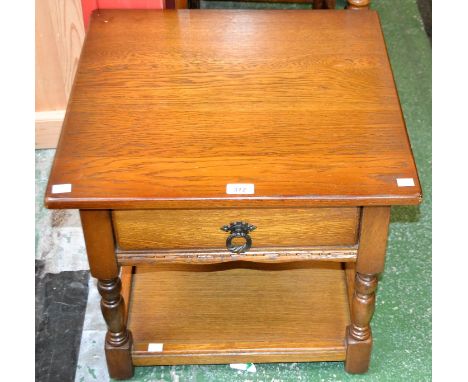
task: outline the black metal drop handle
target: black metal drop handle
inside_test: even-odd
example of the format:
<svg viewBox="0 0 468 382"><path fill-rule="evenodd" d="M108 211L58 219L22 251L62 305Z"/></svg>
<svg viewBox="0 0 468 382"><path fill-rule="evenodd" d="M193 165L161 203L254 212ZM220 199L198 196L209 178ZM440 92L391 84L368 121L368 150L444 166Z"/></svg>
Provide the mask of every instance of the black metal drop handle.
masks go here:
<svg viewBox="0 0 468 382"><path fill-rule="evenodd" d="M252 239L248 233L256 229L256 226L250 224L245 222L240 221L238 222L232 222L228 225L221 227L221 230L231 233L226 240L226 246L229 251L235 253L240 253L247 252L251 248L252 244ZM233 239L242 238L246 241L241 245L237 245L233 244Z"/></svg>

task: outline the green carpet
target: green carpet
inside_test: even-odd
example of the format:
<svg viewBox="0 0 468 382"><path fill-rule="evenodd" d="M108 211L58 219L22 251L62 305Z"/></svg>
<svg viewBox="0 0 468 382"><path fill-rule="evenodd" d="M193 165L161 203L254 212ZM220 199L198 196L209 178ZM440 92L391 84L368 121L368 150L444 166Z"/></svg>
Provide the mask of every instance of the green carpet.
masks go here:
<svg viewBox="0 0 468 382"><path fill-rule="evenodd" d="M158 367L137 367L133 381L279 381L431 381L431 179L431 48L422 23L415 0L373 0L373 8L379 12L396 81L424 193L424 201L420 207L396 207L392 209L392 216L386 268L379 285L375 315L372 321L374 344L370 371L364 375L349 375L345 373L341 362L311 363L256 364L257 372L252 373L233 370L227 365ZM229 2L210 2L208 7L247 8L250 4ZM338 6L343 7L344 1L338 1ZM260 3L249 6L259 8ZM292 8L283 3L282 8Z"/></svg>

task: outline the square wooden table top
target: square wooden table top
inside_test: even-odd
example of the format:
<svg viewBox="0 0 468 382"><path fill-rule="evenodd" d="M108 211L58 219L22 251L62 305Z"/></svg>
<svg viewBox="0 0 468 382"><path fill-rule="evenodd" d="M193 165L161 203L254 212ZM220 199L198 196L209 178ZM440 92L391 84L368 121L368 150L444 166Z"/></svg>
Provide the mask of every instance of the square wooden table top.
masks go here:
<svg viewBox="0 0 468 382"><path fill-rule="evenodd" d="M421 198L421 190L377 13L373 11L182 10L173 11L102 10L93 14L80 60L46 194L46 205L51 208L178 208L228 206L294 206L418 204ZM227 184L254 184L254 195L233 195L225 193Z"/></svg>

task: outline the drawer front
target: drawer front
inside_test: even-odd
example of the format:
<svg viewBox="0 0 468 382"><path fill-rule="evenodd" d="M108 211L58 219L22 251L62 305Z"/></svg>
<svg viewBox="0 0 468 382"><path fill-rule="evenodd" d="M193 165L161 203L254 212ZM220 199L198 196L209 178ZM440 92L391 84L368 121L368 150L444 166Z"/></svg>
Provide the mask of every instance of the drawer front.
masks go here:
<svg viewBox="0 0 468 382"><path fill-rule="evenodd" d="M311 208L307 209L232 209L202 210L119 210L113 211L114 228L119 249L130 250L206 249L226 248L226 240L229 234L221 230L222 226L238 221L243 221L256 226L255 230L249 233L252 239L252 248L321 246L338 245L352 245L357 243L357 232L359 217L359 208Z"/></svg>

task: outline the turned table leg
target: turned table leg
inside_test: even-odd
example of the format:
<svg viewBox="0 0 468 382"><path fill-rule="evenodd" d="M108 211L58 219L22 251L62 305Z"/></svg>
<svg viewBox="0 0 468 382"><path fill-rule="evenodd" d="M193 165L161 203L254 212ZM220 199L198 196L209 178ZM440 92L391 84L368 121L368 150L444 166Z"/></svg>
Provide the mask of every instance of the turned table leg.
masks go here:
<svg viewBox="0 0 468 382"><path fill-rule="evenodd" d="M354 288L355 288L351 306L351 324L347 329L346 339L347 343L347 356L345 364L346 371L352 373L363 373L367 371L369 366L372 344L372 337L370 325L370 321L374 312L375 302L375 291L377 284L377 275L368 275L356 273Z"/></svg>
<svg viewBox="0 0 468 382"><path fill-rule="evenodd" d="M125 303L121 294L121 281L119 277L119 269L115 254L114 238L110 211L104 210L80 210L80 214L82 223L90 269L92 276L98 279L98 289L101 296L101 310L108 329L105 340L105 351L109 375L113 379L130 379L133 375L133 367L131 355L132 341L131 332L126 328L125 311Z"/></svg>
<svg viewBox="0 0 468 382"><path fill-rule="evenodd" d="M355 268L356 272L354 284L354 290L351 303L351 323L346 330L346 339L347 351L345 365L345 370L350 373L365 373L369 367L372 345L372 336L370 322L374 312L375 304L375 293L378 281L378 274L382 272L384 268L390 213L390 207L362 207L358 254Z"/></svg>
<svg viewBox="0 0 468 382"><path fill-rule="evenodd" d="M364 9L368 9L370 5L371 0L347 0L348 6L347 4L347 9L359 9L357 10Z"/></svg>
<svg viewBox="0 0 468 382"><path fill-rule="evenodd" d="M101 303L101 309L108 328L105 341L105 350L109 374L112 378L121 379L127 379L132 377L133 373L133 369L131 357L131 351L132 339L130 331L128 331L125 325L125 317L124 313L125 309L123 299L121 295L121 281L119 277L108 280L98 280L98 289L102 298Z"/></svg>

